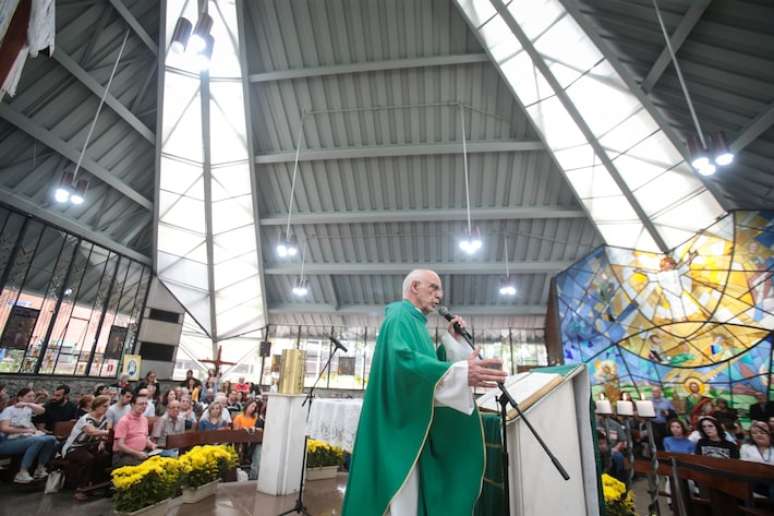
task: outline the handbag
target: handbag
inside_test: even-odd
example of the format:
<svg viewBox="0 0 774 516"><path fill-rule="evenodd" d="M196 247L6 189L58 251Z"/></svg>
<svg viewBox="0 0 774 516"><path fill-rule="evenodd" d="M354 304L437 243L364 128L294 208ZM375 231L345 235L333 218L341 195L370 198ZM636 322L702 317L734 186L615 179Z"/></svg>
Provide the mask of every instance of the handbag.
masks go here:
<svg viewBox="0 0 774 516"><path fill-rule="evenodd" d="M63 485L64 481L64 474L62 470L55 470L50 472L47 478L46 485L43 493L47 494L56 493L60 491Z"/></svg>

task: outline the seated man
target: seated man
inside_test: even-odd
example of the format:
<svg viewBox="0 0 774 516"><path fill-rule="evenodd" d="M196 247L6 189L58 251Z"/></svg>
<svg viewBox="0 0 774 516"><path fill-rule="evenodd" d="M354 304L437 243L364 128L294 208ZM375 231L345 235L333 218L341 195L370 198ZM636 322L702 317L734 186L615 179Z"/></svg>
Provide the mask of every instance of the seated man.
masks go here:
<svg viewBox="0 0 774 516"><path fill-rule="evenodd" d="M185 432L185 420L180 414L180 402L173 400L168 403L166 413L158 419L157 419L153 427L152 438L159 447L166 448L166 439L167 435L181 433ZM177 456L178 449L162 451L162 456Z"/></svg>
<svg viewBox="0 0 774 516"><path fill-rule="evenodd" d="M179 411L180 409L180 417L184 420L185 424L185 430L191 430L197 422L197 417L194 410L191 397L189 394L183 394L180 400Z"/></svg>
<svg viewBox="0 0 774 516"><path fill-rule="evenodd" d="M68 385L62 384L55 389L51 398L44 405L45 412L33 419L39 429L53 432L55 423L69 421L76 419L77 411L76 405L69 400L70 389Z"/></svg>
<svg viewBox="0 0 774 516"><path fill-rule="evenodd" d="M125 388L120 391L120 395L115 403L108 408L106 415L110 427L115 428L117 424L131 409L131 403L133 396L132 391Z"/></svg>
<svg viewBox="0 0 774 516"><path fill-rule="evenodd" d="M145 449L156 450L156 444L148 438L148 420L143 414L147 408L148 402L147 398L136 394L131 401L131 410L116 425L114 434L113 461L113 466L136 465L144 461L148 456Z"/></svg>
<svg viewBox="0 0 774 516"><path fill-rule="evenodd" d="M243 408L243 404L239 401L240 395L239 391L232 390L228 395L226 406L227 411L232 418L242 412Z"/></svg>

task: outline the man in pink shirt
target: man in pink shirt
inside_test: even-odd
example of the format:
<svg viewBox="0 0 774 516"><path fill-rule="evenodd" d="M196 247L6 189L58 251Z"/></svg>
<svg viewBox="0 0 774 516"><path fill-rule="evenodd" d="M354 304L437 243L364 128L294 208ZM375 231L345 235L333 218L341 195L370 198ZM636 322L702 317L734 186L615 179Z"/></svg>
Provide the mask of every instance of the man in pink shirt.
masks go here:
<svg viewBox="0 0 774 516"><path fill-rule="evenodd" d="M147 406L147 397L135 395L131 403L131 410L119 420L114 431L113 465L117 467L127 465L138 465L147 458L146 449L155 450L157 445L148 438L148 420L143 414Z"/></svg>

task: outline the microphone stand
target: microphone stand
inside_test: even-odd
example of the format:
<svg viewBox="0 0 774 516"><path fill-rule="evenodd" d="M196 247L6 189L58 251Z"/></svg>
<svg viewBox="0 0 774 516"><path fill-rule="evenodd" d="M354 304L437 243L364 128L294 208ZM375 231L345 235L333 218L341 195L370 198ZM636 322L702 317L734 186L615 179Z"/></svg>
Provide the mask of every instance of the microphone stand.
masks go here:
<svg viewBox="0 0 774 516"><path fill-rule="evenodd" d="M299 489L297 498L293 508L278 515L279 516L285 516L294 513L302 514L305 516L312 516L308 511L303 501L304 480L305 474L307 454L307 446L309 437L305 429L304 449L301 470ZM325 372L329 367L333 357L339 349L339 345L334 342L334 347L326 362L302 403L302 408L308 403L306 419L307 424L311 411L311 407L314 397L314 392L319 381Z"/></svg>
<svg viewBox="0 0 774 516"><path fill-rule="evenodd" d="M527 417L524 415L515 399L509 393L503 382L497 382L497 386L500 391L500 395L496 398L500 406L502 442L503 469L502 473L503 477L505 509L506 514L510 514L509 471L509 462L507 434L507 406L510 404L516 411L518 416L522 419L541 446L565 481L569 480L570 476L531 424ZM473 350L475 346L470 337L463 332L459 333Z"/></svg>

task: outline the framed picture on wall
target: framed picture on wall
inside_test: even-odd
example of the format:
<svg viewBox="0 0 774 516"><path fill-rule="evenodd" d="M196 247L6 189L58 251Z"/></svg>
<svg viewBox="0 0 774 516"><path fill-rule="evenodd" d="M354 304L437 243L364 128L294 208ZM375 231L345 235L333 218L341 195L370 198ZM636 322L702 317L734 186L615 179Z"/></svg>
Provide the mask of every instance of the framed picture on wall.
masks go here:
<svg viewBox="0 0 774 516"><path fill-rule="evenodd" d="M39 312L39 310L18 306L13 306L4 331L0 340L0 347L14 349L25 350L32 336Z"/></svg>
<svg viewBox="0 0 774 516"><path fill-rule="evenodd" d="M138 381L140 378L140 373L142 358L140 355L136 355L126 354L124 358L122 370L122 374L125 373L129 376L129 381Z"/></svg>
<svg viewBox="0 0 774 516"><path fill-rule="evenodd" d="M120 358L124 342L126 338L128 328L114 325L110 330L104 356L105 359L118 359Z"/></svg>

